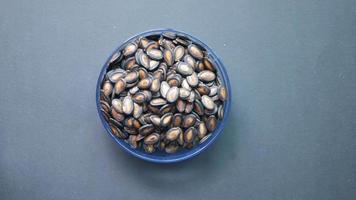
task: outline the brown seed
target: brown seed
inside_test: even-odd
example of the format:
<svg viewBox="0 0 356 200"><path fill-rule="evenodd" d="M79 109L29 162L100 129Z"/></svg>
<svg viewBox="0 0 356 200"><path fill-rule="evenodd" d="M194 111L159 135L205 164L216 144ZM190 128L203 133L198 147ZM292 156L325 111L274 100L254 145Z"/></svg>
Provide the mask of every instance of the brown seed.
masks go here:
<svg viewBox="0 0 356 200"><path fill-rule="evenodd" d="M186 103L185 113L189 114L190 113L192 112L193 108L193 103L189 102Z"/></svg>
<svg viewBox="0 0 356 200"><path fill-rule="evenodd" d="M144 103L146 100L145 94L142 92L138 92L134 95L133 100L134 102L140 104Z"/></svg>
<svg viewBox="0 0 356 200"><path fill-rule="evenodd" d="M134 54L137 49L137 45L134 43L130 43L124 48L123 53L124 56L129 56L133 54Z"/></svg>
<svg viewBox="0 0 356 200"><path fill-rule="evenodd" d="M224 106L222 105L220 105L217 112L218 112L218 119L222 120L224 115Z"/></svg>
<svg viewBox="0 0 356 200"><path fill-rule="evenodd" d="M128 139L128 144L129 142L130 147L136 149L138 146L137 135L130 135Z"/></svg>
<svg viewBox="0 0 356 200"><path fill-rule="evenodd" d="M155 129L153 125L152 124L149 124L141 126L141 128L139 130L139 134L143 135L144 136L148 135L154 131Z"/></svg>
<svg viewBox="0 0 356 200"><path fill-rule="evenodd" d="M200 122L198 126L198 130L197 134L200 140L201 139L207 134L207 129L204 122Z"/></svg>
<svg viewBox="0 0 356 200"><path fill-rule="evenodd" d="M204 66L205 69L208 70L215 72L216 71L215 67L210 59L206 57L205 56L202 60L202 62Z"/></svg>
<svg viewBox="0 0 356 200"><path fill-rule="evenodd" d="M179 113L177 113L173 115L172 124L173 127L180 127L182 124L183 119L183 115Z"/></svg>
<svg viewBox="0 0 356 200"><path fill-rule="evenodd" d="M103 116L106 121L108 121L110 117L109 114L110 113L108 113L103 109L102 108L100 109Z"/></svg>
<svg viewBox="0 0 356 200"><path fill-rule="evenodd" d="M147 90L143 90L142 93L144 94L146 101L151 101L152 97L152 95L151 91Z"/></svg>
<svg viewBox="0 0 356 200"><path fill-rule="evenodd" d="M169 112L173 111L174 105L172 104L167 104L163 106L160 108L160 112L162 116L163 115Z"/></svg>
<svg viewBox="0 0 356 200"><path fill-rule="evenodd" d="M119 79L115 84L114 89L115 87L115 92L116 94L120 94L121 92L125 90L126 86L126 84L125 80L121 79Z"/></svg>
<svg viewBox="0 0 356 200"><path fill-rule="evenodd" d="M139 58L139 62L144 68L149 69L150 67L150 60L148 56L143 52L141 54L140 52Z"/></svg>
<svg viewBox="0 0 356 200"><path fill-rule="evenodd" d="M220 86L218 92L219 99L222 101L225 101L227 98L227 92L225 87L224 86Z"/></svg>
<svg viewBox="0 0 356 200"><path fill-rule="evenodd" d="M105 81L103 85L103 91L106 96L109 96L111 93L113 89L113 87L111 83L109 82L111 81Z"/></svg>
<svg viewBox="0 0 356 200"><path fill-rule="evenodd" d="M119 128L123 128L123 124L115 119L114 118L110 118L109 120L109 124L113 125Z"/></svg>
<svg viewBox="0 0 356 200"><path fill-rule="evenodd" d="M110 105L105 101L100 100L102 101L100 101L102 109L107 113L111 112L110 111Z"/></svg>
<svg viewBox="0 0 356 200"><path fill-rule="evenodd" d="M140 122L138 121L140 120L134 119L132 120L133 126L135 129L139 129L141 126Z"/></svg>
<svg viewBox="0 0 356 200"><path fill-rule="evenodd" d="M160 80L156 78L155 77L152 81L150 89L152 92L158 92L160 89Z"/></svg>
<svg viewBox="0 0 356 200"><path fill-rule="evenodd" d="M169 141L175 141L178 137L181 133L182 135L182 129L178 127L174 127L170 129L166 132L166 139Z"/></svg>
<svg viewBox="0 0 356 200"><path fill-rule="evenodd" d="M170 125L172 121L173 115L172 113L167 113L163 115L160 120L161 121L160 125L163 127L166 127Z"/></svg>
<svg viewBox="0 0 356 200"><path fill-rule="evenodd" d="M151 88L150 87L152 82L151 78L143 78L145 79L141 79L138 84L137 86L138 88L143 90Z"/></svg>
<svg viewBox="0 0 356 200"><path fill-rule="evenodd" d="M179 99L178 98L176 106L178 111L182 113L183 112L185 111L186 104L183 100Z"/></svg>
<svg viewBox="0 0 356 200"><path fill-rule="evenodd" d="M117 137L123 139L124 139L128 138L128 134L125 132L120 130L120 129L113 125L110 125L111 133Z"/></svg>
<svg viewBox="0 0 356 200"><path fill-rule="evenodd" d="M125 60L124 60L122 65L125 67L123 68L127 70L131 70L135 67L139 65L136 64L136 60L134 56L130 57Z"/></svg>
<svg viewBox="0 0 356 200"><path fill-rule="evenodd" d="M146 69L145 68L141 68L138 70L139 76L139 78L142 79L148 78L148 73Z"/></svg>
<svg viewBox="0 0 356 200"><path fill-rule="evenodd" d="M197 133L197 130L193 127L191 127L187 129L184 133L184 140L186 143L190 143L193 142L194 138Z"/></svg>
<svg viewBox="0 0 356 200"><path fill-rule="evenodd" d="M126 71L120 68L118 68L113 70L112 70L108 72L106 73L108 74L106 74L108 78L112 83L115 83L120 79L127 75Z"/></svg>
<svg viewBox="0 0 356 200"><path fill-rule="evenodd" d="M149 44L149 40L143 37L142 36L139 40L139 44L140 48L141 48L145 49L148 45Z"/></svg>
<svg viewBox="0 0 356 200"><path fill-rule="evenodd" d="M193 126L196 122L196 118L193 114L189 114L185 116L184 119L183 123L183 127L186 128Z"/></svg>
<svg viewBox="0 0 356 200"><path fill-rule="evenodd" d="M171 50L167 49L165 49L163 54L165 62L166 62L168 66L172 66L174 61L173 54Z"/></svg>
<svg viewBox="0 0 356 200"><path fill-rule="evenodd" d="M122 113L123 113L122 106L122 100L120 99L113 99L111 103L112 106L117 112Z"/></svg>
<svg viewBox="0 0 356 200"><path fill-rule="evenodd" d="M204 115L204 109L203 105L199 100L195 100L194 104L193 108L194 106L194 111L199 115L201 116Z"/></svg>
<svg viewBox="0 0 356 200"><path fill-rule="evenodd" d="M114 119L120 122L124 120L125 118L125 116L114 109L113 110L112 108L111 113Z"/></svg>
<svg viewBox="0 0 356 200"><path fill-rule="evenodd" d="M132 128L126 127L125 126L123 132L125 132L131 135L137 135L138 134L137 129L133 128L132 126Z"/></svg>
<svg viewBox="0 0 356 200"><path fill-rule="evenodd" d="M200 94L201 95L208 95L210 92L210 88L207 86L203 84L201 84L196 88L197 90Z"/></svg>
<svg viewBox="0 0 356 200"><path fill-rule="evenodd" d="M124 79L126 82L127 83L132 83L136 81L137 81L138 77L138 72L134 71L129 73L128 73Z"/></svg>
<svg viewBox="0 0 356 200"><path fill-rule="evenodd" d="M195 62L196 62L193 57L188 54L184 56L184 62L188 63L190 66L194 68L195 66Z"/></svg>
<svg viewBox="0 0 356 200"><path fill-rule="evenodd" d="M191 55L195 58L199 60L201 60L203 57L203 53L200 49L199 47L194 44L192 44L188 46L188 51L190 54Z"/></svg>
<svg viewBox="0 0 356 200"><path fill-rule="evenodd" d="M144 143L149 145L152 144L156 144L154 143L158 142L159 138L159 134L155 133L153 133L145 137L144 142Z"/></svg>
<svg viewBox="0 0 356 200"><path fill-rule="evenodd" d="M154 106L153 107L150 103L149 105L148 103L147 108L151 113L156 114L160 114L160 109L158 107Z"/></svg>
<svg viewBox="0 0 356 200"><path fill-rule="evenodd" d="M215 129L217 125L217 121L215 116L211 115L213 116L208 117L208 118L205 123L206 123L206 126L209 132L213 132Z"/></svg>

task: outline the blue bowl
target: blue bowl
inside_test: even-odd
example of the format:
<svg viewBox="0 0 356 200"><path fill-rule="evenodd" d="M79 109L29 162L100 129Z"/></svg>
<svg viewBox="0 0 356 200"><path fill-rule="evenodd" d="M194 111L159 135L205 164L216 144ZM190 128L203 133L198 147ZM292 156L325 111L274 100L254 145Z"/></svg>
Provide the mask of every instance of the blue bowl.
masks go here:
<svg viewBox="0 0 356 200"><path fill-rule="evenodd" d="M171 29L157 29L144 32L136 35L132 37L120 45L111 55L106 62L102 68L97 82L96 95L96 104L98 113L102 123L107 132L117 144L127 152L132 155L141 159L157 163L170 163L182 161L193 157L199 154L214 142L221 133L228 119L230 111L231 101L231 89L229 79L225 69L222 63L219 59L209 47L205 44L195 37L186 33L178 31ZM107 67L112 56L117 52L121 50L124 46L135 38L142 36L145 37L151 35L159 35L166 31L175 33L178 35L184 36L188 38L195 43L196 43L205 48L209 56L213 61L221 78L223 83L227 89L228 94L228 98L224 103L224 115L223 119L218 121L217 127L209 138L201 144L197 145L191 149L188 150L184 149L177 152L173 154L168 154L161 151L157 151L151 154L147 153L140 149L134 149L129 146L124 140L119 139L112 134L109 126L100 110L100 89L101 84L106 72Z"/></svg>

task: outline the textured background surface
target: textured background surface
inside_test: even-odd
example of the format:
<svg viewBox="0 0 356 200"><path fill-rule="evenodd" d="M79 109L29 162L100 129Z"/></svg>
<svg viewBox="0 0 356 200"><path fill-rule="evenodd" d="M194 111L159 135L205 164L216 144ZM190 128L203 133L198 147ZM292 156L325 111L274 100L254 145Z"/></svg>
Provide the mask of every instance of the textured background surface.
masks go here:
<svg viewBox="0 0 356 200"><path fill-rule="evenodd" d="M9 1L0 2L0 199L181 199L351 199L356 197L356 1L282 1L214 1L148 1L107 1L103 4L98 1ZM193 34L213 48L227 67L233 90L233 107L231 119L222 135L213 146L196 158L174 165L158 165L142 161L128 155L117 146L105 132L96 113L95 102L95 87L99 71L109 54L124 40L136 33L158 27L170 27Z"/></svg>

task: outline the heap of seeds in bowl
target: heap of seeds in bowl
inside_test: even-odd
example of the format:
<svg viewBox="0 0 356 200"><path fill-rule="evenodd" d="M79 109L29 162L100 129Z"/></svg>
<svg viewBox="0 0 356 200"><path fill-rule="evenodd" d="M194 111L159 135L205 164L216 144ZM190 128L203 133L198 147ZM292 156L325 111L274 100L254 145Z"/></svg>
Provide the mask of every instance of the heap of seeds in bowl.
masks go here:
<svg viewBox="0 0 356 200"><path fill-rule="evenodd" d="M206 49L191 40L186 36L179 36L171 32L165 32L162 34L136 38L127 43L119 51L114 54L109 62L102 82L100 95L101 111L110 128L113 135L127 142L133 148L139 148L149 153L157 151L164 151L168 153L174 153L181 149L189 149L204 142L213 134L219 122L224 116L224 102L227 98L227 91L220 77L218 69Z"/></svg>

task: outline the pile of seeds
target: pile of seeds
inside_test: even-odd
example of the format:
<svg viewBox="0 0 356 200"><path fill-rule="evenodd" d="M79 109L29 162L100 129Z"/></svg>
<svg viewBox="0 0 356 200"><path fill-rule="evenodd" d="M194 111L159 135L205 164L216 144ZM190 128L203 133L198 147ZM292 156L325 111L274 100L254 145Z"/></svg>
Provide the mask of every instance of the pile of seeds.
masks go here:
<svg viewBox="0 0 356 200"><path fill-rule="evenodd" d="M109 124L112 134L125 141L133 148L143 148L146 152L151 153L157 150L173 153L182 148L189 149L207 140L216 128L219 120L223 119L224 111L224 102L227 98L227 91L221 80L214 64L204 48L193 42L187 37L170 32L166 32L159 35L154 35L136 38L130 42L112 57L108 66L101 88L101 110L105 119Z"/></svg>

